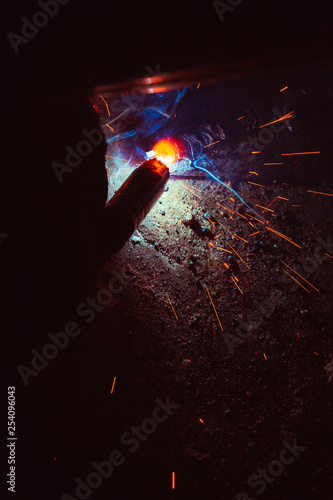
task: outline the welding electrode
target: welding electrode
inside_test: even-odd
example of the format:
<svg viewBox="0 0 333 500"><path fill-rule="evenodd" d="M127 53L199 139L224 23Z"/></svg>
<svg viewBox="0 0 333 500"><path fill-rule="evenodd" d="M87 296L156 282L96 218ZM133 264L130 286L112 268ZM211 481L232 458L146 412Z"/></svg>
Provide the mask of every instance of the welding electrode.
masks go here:
<svg viewBox="0 0 333 500"><path fill-rule="evenodd" d="M166 165L156 159L152 159L145 162L139 167L135 169L123 184L116 192L106 206L104 211L105 215L103 253L104 260L120 250L152 208L161 196L163 192L169 177L169 170Z"/></svg>

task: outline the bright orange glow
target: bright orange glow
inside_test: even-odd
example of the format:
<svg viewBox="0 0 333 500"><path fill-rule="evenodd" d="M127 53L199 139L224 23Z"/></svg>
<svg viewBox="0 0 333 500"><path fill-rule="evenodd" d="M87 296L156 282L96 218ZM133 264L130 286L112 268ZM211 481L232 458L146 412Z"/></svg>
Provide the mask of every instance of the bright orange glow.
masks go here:
<svg viewBox="0 0 333 500"><path fill-rule="evenodd" d="M169 139L162 139L156 143L153 148L157 159L163 163L168 166L177 161L180 156L180 150L177 144L173 140Z"/></svg>
<svg viewBox="0 0 333 500"><path fill-rule="evenodd" d="M116 380L116 377L114 377L113 383L111 391L111 395L113 392Z"/></svg>
<svg viewBox="0 0 333 500"><path fill-rule="evenodd" d="M175 472L172 472L172 489L175 489Z"/></svg>

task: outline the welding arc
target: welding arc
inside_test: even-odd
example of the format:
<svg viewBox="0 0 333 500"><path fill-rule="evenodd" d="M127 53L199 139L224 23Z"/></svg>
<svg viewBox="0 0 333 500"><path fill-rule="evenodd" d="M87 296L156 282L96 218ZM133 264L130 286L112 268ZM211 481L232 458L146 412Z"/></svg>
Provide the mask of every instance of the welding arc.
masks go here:
<svg viewBox="0 0 333 500"><path fill-rule="evenodd" d="M205 168L204 167L200 167L192 163L194 167L201 170L205 172L222 185L238 197L241 202L258 217L264 222L266 223L265 219L264 219L252 208L246 203L236 191L219 179L213 174Z"/></svg>

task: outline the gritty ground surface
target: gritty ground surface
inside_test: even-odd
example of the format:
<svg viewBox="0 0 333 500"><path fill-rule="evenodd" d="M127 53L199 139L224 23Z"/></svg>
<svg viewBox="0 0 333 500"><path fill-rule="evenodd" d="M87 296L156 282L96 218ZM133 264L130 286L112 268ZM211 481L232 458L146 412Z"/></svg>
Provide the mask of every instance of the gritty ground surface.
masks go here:
<svg viewBox="0 0 333 500"><path fill-rule="evenodd" d="M216 183L205 180L170 180L168 189L122 251L106 264L100 274L99 287L106 288L111 269L116 269L126 281L124 289L103 312L94 328L94 340L103 354L103 364L112 355L115 371L109 377L118 376L109 410L112 415L112 435L116 436L150 416L155 406L155 398L165 399L168 395L179 407L140 447L108 482L109 491L121 491L116 498L133 498L133 486L140 498L233 499L241 492L246 492L249 498L292 499L322 499L330 497L333 485L332 438L332 383L328 383L329 371L324 369L333 358L332 319L333 220L332 197L308 193L306 186L271 182L265 189L246 182L262 183L260 176L253 175L238 184L238 192L269 224L264 224L229 191ZM260 496L256 493L265 482L246 483L250 475L259 476L258 468L266 469L273 460L278 460L285 441L291 445L295 441L306 449L272 481ZM171 491L171 472L176 472L176 489ZM295 245L267 229L274 229L292 240ZM274 200L269 211L263 212L256 204L265 207ZM307 283L284 264L289 265L311 284ZM209 293L221 323L222 331L210 300ZM284 271L296 278L302 286L296 283ZM114 324L112 333L107 325Z"/></svg>

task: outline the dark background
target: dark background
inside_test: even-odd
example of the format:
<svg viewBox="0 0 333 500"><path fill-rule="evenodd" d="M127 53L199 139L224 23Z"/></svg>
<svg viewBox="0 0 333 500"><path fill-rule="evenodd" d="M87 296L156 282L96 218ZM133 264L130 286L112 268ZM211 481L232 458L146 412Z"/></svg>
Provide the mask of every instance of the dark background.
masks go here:
<svg viewBox="0 0 333 500"><path fill-rule="evenodd" d="M81 129L97 126L98 118L89 110L86 97L94 86L145 76L147 64L169 73L206 66L212 67L231 63L254 62L262 58L269 70L330 59L331 21L329 2L265 2L245 0L221 22L211 2L116 2L72 0L61 7L56 17L15 54L5 35L10 31L20 34L23 15L30 19L39 8L36 1L3 2L1 18L2 46L2 82L1 105L2 127L1 196L1 232L9 235L1 244L2 272L2 366L6 372L2 402L6 397L6 385L17 385L17 418L19 438L16 499L54 499L78 475L85 477L91 457L104 458L102 438L109 421L95 434L90 432L103 412L105 377L93 363L88 366L95 372L71 373L85 344L82 339L68 348L61 362L56 362L26 389L17 373L17 363L28 363L30 349L44 344L47 332L62 328L74 307L93 285L94 265L89 259L96 250L91 242L99 235L96 228L105 199L105 175L103 169L103 145L86 166L84 178L75 172L66 187L55 184L49 165L62 154L67 144L78 143ZM62 466L55 473L53 457L57 453L65 456ZM126 471L122 469L116 489L127 481ZM139 423L146 410L136 419L134 409L131 421ZM123 498L118 488L114 498ZM87 199L92 206L87 211ZM136 499L134 483L132 497Z"/></svg>

